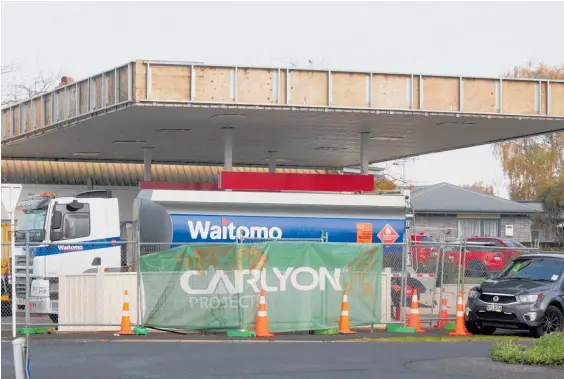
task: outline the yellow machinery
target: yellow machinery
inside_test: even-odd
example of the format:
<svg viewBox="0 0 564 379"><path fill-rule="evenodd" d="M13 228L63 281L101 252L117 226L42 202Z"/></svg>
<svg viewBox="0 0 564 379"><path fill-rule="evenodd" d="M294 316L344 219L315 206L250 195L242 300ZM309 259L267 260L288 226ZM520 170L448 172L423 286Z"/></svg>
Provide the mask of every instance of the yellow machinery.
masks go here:
<svg viewBox="0 0 564 379"><path fill-rule="evenodd" d="M9 273L10 263L10 236L9 223L3 221L1 225L2 233L2 242L1 265L1 272L2 276L3 276Z"/></svg>
<svg viewBox="0 0 564 379"><path fill-rule="evenodd" d="M2 233L2 241L1 264L1 310L2 316L9 316L11 313L11 306L10 302L11 298L11 284L10 280L11 276L10 263L10 224L3 221L1 225Z"/></svg>

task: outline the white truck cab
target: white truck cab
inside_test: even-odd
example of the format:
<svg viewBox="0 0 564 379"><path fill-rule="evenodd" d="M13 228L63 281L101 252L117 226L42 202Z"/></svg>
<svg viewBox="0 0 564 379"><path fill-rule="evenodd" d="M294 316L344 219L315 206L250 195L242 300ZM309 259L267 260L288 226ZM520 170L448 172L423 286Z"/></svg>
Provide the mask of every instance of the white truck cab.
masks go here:
<svg viewBox="0 0 564 379"><path fill-rule="evenodd" d="M58 284L60 275L83 273L94 265L118 267L123 264L120 242L120 227L118 199L112 198L110 191L87 191L71 197L49 198L39 202L29 214L34 214L35 223L43 224L42 228L28 231L30 236L29 253L33 260L33 278L30 291L30 305L33 313L48 314L54 323L58 321Z"/></svg>

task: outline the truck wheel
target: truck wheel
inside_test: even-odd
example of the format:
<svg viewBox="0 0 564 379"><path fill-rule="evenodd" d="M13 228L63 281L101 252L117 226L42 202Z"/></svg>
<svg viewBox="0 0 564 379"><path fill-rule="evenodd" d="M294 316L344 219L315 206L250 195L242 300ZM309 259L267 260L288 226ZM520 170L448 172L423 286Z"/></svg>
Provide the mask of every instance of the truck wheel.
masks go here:
<svg viewBox="0 0 564 379"><path fill-rule="evenodd" d="M467 273L466 277L472 277L483 278L485 275L485 264L482 262L478 260L473 260L468 263L468 264L466 272Z"/></svg>
<svg viewBox="0 0 564 379"><path fill-rule="evenodd" d="M49 314L49 317L54 324L58 324L58 314Z"/></svg>
<svg viewBox="0 0 564 379"><path fill-rule="evenodd" d="M560 309L553 305L549 305L546 310L539 326L531 329L531 335L536 338L542 337L543 335L548 334L554 332L559 332L564 330L564 315Z"/></svg>

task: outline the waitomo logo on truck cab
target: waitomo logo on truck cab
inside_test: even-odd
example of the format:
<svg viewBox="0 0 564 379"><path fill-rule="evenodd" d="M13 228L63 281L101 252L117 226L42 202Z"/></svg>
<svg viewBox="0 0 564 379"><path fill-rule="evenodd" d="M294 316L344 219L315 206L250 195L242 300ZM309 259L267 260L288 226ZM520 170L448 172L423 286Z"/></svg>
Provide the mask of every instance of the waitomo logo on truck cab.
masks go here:
<svg viewBox="0 0 564 379"><path fill-rule="evenodd" d="M273 268L268 276L266 270L241 270L231 271L217 270L212 274L194 270L187 271L180 277L180 285L183 291L191 295L230 295L248 293L252 291L257 294L262 288L267 292L283 292L293 288L298 291L325 290L329 285L336 291L342 291L340 282L341 268L331 270L323 267L316 269L309 267L290 267L285 269Z"/></svg>
<svg viewBox="0 0 564 379"><path fill-rule="evenodd" d="M81 251L85 248L81 245L57 245L58 250L61 251L65 252L74 251Z"/></svg>
<svg viewBox="0 0 564 379"><path fill-rule="evenodd" d="M277 226L270 227L258 226L237 226L225 217L221 217L221 225L215 225L208 221L188 221L188 226L191 238L196 239L225 240L234 240L238 238L269 239L282 239L283 232L281 228Z"/></svg>

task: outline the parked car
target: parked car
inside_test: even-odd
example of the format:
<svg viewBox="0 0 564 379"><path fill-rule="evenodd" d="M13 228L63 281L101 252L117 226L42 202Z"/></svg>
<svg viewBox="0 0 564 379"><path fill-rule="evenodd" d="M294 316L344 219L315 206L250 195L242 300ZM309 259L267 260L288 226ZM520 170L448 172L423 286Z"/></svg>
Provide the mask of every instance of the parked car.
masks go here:
<svg viewBox="0 0 564 379"><path fill-rule="evenodd" d="M462 261L466 276L471 277L484 277L486 273L494 273L500 271L511 259L529 251L524 246L515 240L492 237L471 237L463 241L464 251L459 247L451 246L447 248L445 253L447 258L457 266L462 258ZM462 250L462 257L459 256Z"/></svg>
<svg viewBox="0 0 564 379"><path fill-rule="evenodd" d="M469 291L465 314L466 329L473 334L493 334L497 328L529 330L533 337L539 337L545 334L564 330L564 255L558 254L531 254L516 257L498 273Z"/></svg>

